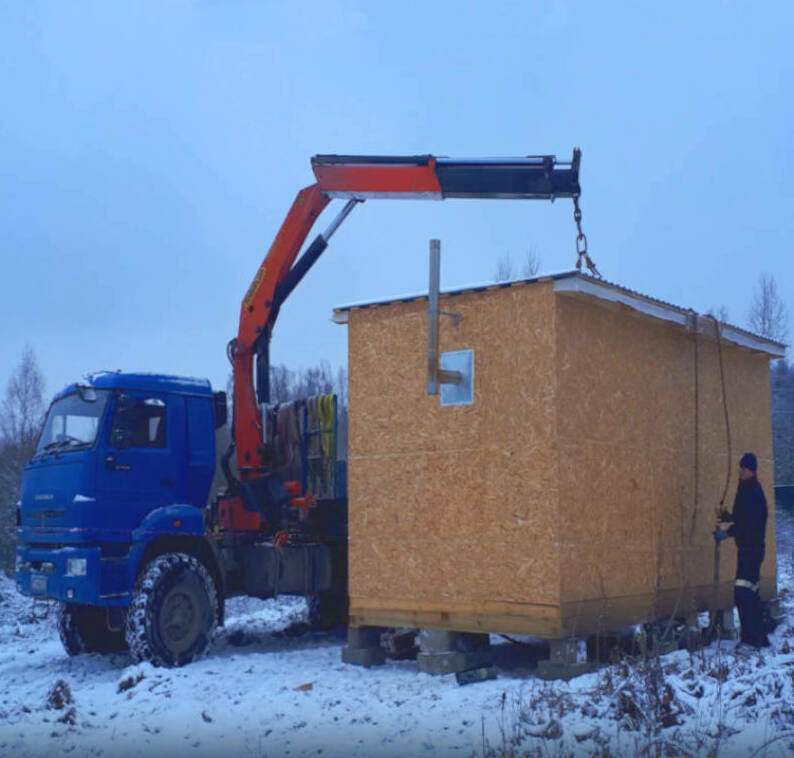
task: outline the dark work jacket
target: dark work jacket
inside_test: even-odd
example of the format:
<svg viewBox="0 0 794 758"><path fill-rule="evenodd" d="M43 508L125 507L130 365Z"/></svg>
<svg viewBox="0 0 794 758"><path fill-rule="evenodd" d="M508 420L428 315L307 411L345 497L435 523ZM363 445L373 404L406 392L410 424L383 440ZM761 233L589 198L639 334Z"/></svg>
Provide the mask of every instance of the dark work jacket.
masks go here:
<svg viewBox="0 0 794 758"><path fill-rule="evenodd" d="M734 522L726 532L735 538L737 549L763 550L765 546L765 532L767 517L767 508L766 499L761 485L755 477L749 480L739 482L733 508L733 512L725 514L724 520Z"/></svg>

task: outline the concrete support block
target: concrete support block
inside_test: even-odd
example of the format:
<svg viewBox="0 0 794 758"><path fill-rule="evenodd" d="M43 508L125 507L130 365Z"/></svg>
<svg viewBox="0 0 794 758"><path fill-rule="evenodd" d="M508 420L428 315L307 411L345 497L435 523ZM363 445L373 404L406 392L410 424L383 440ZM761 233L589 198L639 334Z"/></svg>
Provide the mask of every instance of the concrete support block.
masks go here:
<svg viewBox="0 0 794 758"><path fill-rule="evenodd" d="M549 659L539 661L536 675L542 679L560 679L567 680L592 671L597 668L597 664L587 660L587 647L584 640L579 640L575 638L549 640Z"/></svg>
<svg viewBox="0 0 794 758"><path fill-rule="evenodd" d="M353 665L372 666L382 665L386 659L386 653L380 644L380 636L383 630L381 627L364 626L366 627L348 627L348 645L342 649L342 661Z"/></svg>
<svg viewBox="0 0 794 758"><path fill-rule="evenodd" d="M575 638L549 640L549 661L553 663L561 664L576 663L586 661L586 650L582 652L583 643Z"/></svg>
<svg viewBox="0 0 794 758"><path fill-rule="evenodd" d="M480 653L442 652L438 653L424 653L420 652L417 656L417 665L420 671L434 675L440 675L460 672L469 669L488 665L491 656Z"/></svg>
<svg viewBox="0 0 794 758"><path fill-rule="evenodd" d="M491 657L489 638L487 634L479 634L456 632L442 630L422 629L419 635L419 652L417 656L417 665L420 671L435 675L449 674L490 665Z"/></svg>
<svg viewBox="0 0 794 758"><path fill-rule="evenodd" d="M356 627L351 627L348 627L347 639L348 647L359 648L380 647L380 636L383 630L381 627L368 626Z"/></svg>
<svg viewBox="0 0 794 758"><path fill-rule="evenodd" d="M409 628L401 628L388 631L381 635L380 641L388 657L395 660L415 660L418 653L417 634L418 630Z"/></svg>
<svg viewBox="0 0 794 758"><path fill-rule="evenodd" d="M633 646L637 654L646 657L666 654L679 649L680 643L686 636L674 625L661 621L654 624L645 625L642 630L634 635Z"/></svg>

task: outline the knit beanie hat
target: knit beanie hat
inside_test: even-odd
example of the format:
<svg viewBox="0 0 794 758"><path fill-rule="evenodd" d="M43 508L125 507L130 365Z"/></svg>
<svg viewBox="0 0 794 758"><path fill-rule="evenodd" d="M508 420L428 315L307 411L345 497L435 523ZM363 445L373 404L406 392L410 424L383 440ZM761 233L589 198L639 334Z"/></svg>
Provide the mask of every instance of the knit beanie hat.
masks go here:
<svg viewBox="0 0 794 758"><path fill-rule="evenodd" d="M746 452L742 457L740 461L740 467L756 472L757 470L757 460L755 455L750 452Z"/></svg>

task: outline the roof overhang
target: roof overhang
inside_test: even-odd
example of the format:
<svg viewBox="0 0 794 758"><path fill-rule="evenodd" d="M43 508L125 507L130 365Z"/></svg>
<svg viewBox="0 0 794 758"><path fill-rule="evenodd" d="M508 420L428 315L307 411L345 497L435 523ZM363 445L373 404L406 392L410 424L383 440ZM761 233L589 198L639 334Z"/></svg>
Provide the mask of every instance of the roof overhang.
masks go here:
<svg viewBox="0 0 794 758"><path fill-rule="evenodd" d="M592 299L607 304L616 304L655 319L672 323L690 330L697 328L699 334L714 338L716 334L711 324L718 323L712 318L633 291L605 281L573 271L508 282L482 284L442 291L442 295L453 296L545 282L551 283L555 293L564 296ZM720 339L765 355L771 358L782 358L785 352L785 345L726 323L720 323ZM332 322L339 324L347 324L350 310L427 300L427 295L422 292L375 301L353 303L334 308Z"/></svg>
<svg viewBox="0 0 794 758"><path fill-rule="evenodd" d="M766 354L771 358L782 358L785 351L785 345L698 313L690 309L685 309L644 296L609 283L586 276L578 275L554 279L554 291L559 294L592 298L602 301L619 304L632 310L659 320L671 322L688 329L697 329L701 335L717 337L713 325L720 323L720 339L757 352Z"/></svg>

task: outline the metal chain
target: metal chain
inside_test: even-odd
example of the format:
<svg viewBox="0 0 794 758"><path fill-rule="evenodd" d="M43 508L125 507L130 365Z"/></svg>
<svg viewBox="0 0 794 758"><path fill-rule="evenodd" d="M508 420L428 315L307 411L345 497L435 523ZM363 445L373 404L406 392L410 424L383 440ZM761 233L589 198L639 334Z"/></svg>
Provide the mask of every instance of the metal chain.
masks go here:
<svg viewBox="0 0 794 758"><path fill-rule="evenodd" d="M591 274L600 279L602 277L595 264L588 254L587 241L587 237L583 232L581 227L582 213L579 207L578 196L573 196L574 211L573 215L577 230L577 233L575 245L577 254L576 269L581 271L582 267L582 260L584 259L586 265Z"/></svg>

